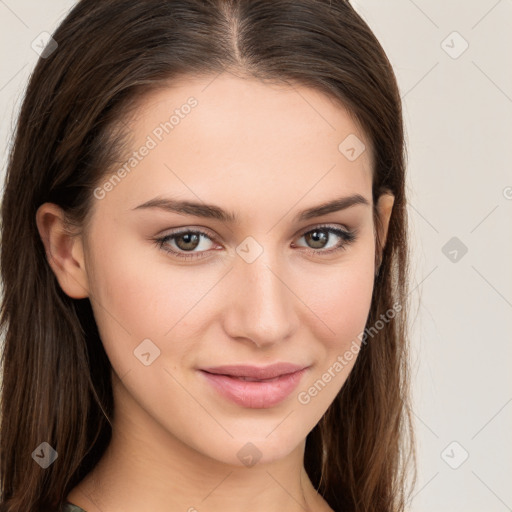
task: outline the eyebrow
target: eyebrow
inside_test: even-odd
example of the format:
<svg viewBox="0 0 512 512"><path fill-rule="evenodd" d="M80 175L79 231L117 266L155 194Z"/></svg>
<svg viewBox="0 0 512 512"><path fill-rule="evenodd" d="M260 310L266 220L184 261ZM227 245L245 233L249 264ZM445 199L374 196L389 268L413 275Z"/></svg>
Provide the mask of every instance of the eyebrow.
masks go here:
<svg viewBox="0 0 512 512"><path fill-rule="evenodd" d="M134 208L131 210L146 209L160 209L169 212L219 220L226 223L234 223L238 222L236 214L225 210L216 205L162 197L156 197ZM302 211L295 216L294 221L299 222L331 213L343 210L359 204L369 206L370 202L366 198L359 194L337 198L324 203Z"/></svg>

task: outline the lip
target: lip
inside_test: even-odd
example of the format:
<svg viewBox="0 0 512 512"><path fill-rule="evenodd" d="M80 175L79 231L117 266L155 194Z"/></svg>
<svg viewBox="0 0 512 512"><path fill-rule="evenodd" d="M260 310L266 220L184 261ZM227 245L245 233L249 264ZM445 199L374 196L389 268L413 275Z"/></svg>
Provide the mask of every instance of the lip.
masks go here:
<svg viewBox="0 0 512 512"><path fill-rule="evenodd" d="M297 386L309 367L302 366L289 363L278 363L265 367L256 367L247 365L235 366L222 366L211 368L200 369L199 372L213 388L223 396L240 406L250 408L269 408L278 404L288 397ZM240 377L255 379L273 379L271 380L244 381Z"/></svg>

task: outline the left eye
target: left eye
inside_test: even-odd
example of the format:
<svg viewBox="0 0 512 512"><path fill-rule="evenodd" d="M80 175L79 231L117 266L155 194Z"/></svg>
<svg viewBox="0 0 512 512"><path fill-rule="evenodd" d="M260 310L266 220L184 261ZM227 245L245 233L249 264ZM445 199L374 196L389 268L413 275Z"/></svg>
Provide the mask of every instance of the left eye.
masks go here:
<svg viewBox="0 0 512 512"><path fill-rule="evenodd" d="M312 244L316 247L305 247L306 252L317 254L330 254L339 250L346 249L346 246L354 242L356 238L356 230L344 230L336 227L328 226L319 226L304 233L300 238L305 238L308 243ZM213 241L209 234L200 230L182 230L154 240L159 248L179 258L190 259L194 259L205 257L200 255L209 251L203 250L192 252L201 245L201 237ZM327 244L332 234L342 240L334 244L326 249Z"/></svg>

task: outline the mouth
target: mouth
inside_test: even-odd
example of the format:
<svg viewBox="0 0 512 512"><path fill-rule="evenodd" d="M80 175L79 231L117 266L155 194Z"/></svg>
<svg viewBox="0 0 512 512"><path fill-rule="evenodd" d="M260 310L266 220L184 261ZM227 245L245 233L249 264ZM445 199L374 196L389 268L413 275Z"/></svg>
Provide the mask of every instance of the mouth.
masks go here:
<svg viewBox="0 0 512 512"><path fill-rule="evenodd" d="M281 375L273 378L265 379L259 379L248 377L238 377L230 375L217 374L209 373L212 375L219 375L227 377L238 380L249 382L274 382L284 375Z"/></svg>
<svg viewBox="0 0 512 512"><path fill-rule="evenodd" d="M263 367L259 367L251 365L226 365L214 367L202 368L200 370L213 374L219 374L239 378L251 379L259 381L267 380L280 377L284 375L294 373L307 367L309 365L301 365L285 362L279 362Z"/></svg>
<svg viewBox="0 0 512 512"><path fill-rule="evenodd" d="M284 401L298 385L309 367L295 366L295 370L270 376L256 377L254 374L264 374L282 372L282 370L274 366L273 368L259 369L252 367L251 371L254 375L234 375L227 373L221 373L220 367L213 369L202 369L198 371L210 386L224 398L229 400L239 406L247 408L268 408L273 407ZM230 372L247 373L247 368L237 367L236 371L231 368Z"/></svg>

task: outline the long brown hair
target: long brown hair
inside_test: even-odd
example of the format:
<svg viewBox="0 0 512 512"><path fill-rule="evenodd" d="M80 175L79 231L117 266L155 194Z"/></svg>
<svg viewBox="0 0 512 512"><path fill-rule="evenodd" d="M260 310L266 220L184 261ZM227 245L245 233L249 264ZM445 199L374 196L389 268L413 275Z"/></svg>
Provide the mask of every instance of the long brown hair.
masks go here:
<svg viewBox="0 0 512 512"><path fill-rule="evenodd" d="M414 474L414 444L409 410L407 328L408 249L405 186L405 149L400 95L391 65L370 28L345 0L81 0L52 35L58 45L41 56L29 81L9 157L1 214L1 276L3 284L0 325L3 333L0 462L1 493L0 511L45 511L59 508L70 490L95 466L110 441L113 404L109 362L96 327L89 299L72 299L63 292L51 268L34 220L39 205L51 201L65 210L71 226L85 226L92 206L94 189L121 155L127 139L126 116L148 91L165 86L184 75L213 76L228 69L248 77L315 88L347 108L371 141L374 163L372 188L375 224L380 222L375 205L382 191L390 190L395 197L386 244L376 255L380 264L367 323L373 338L362 344L359 356L342 389L306 440L305 467L314 485L335 511L386 512L405 510L409 475ZM45 470L33 461L33 452L46 441L59 455ZM378 320L397 303L400 310L390 322Z"/></svg>

